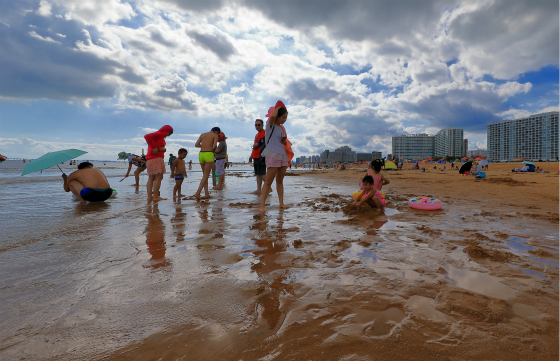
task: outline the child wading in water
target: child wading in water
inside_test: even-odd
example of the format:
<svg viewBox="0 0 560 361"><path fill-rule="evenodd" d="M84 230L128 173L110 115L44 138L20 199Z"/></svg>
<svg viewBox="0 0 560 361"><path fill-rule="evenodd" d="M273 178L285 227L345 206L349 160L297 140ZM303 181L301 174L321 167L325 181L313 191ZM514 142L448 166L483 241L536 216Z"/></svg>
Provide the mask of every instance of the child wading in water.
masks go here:
<svg viewBox="0 0 560 361"><path fill-rule="evenodd" d="M187 149L181 148L178 153L178 157L173 162L171 170L171 175L175 180L176 184L173 190L173 198L184 197L181 193L181 186L186 175L186 168L184 160L188 153Z"/></svg>
<svg viewBox="0 0 560 361"><path fill-rule="evenodd" d="M373 177L367 175L362 179L363 187L362 193L358 196L354 205L357 206L361 205L363 202L367 204L379 211L381 211L384 206L385 208L385 199L381 195L374 187L374 181Z"/></svg>
<svg viewBox="0 0 560 361"><path fill-rule="evenodd" d="M145 135L144 137L148 145L148 152L146 156L147 161L146 164L147 171L149 178L147 184L147 188L148 202L154 201L165 200L165 198L160 198L160 188L165 170L164 155L166 150L165 145L166 145L165 138L169 136L173 133L173 127L166 125L156 132Z"/></svg>
<svg viewBox="0 0 560 361"><path fill-rule="evenodd" d="M370 163L370 167L368 169L367 174L373 178L373 186L377 191L381 191L383 185L386 185L390 183L390 181L380 174L382 165L382 162L379 160L374 160ZM360 182L360 190L364 190L363 179Z"/></svg>

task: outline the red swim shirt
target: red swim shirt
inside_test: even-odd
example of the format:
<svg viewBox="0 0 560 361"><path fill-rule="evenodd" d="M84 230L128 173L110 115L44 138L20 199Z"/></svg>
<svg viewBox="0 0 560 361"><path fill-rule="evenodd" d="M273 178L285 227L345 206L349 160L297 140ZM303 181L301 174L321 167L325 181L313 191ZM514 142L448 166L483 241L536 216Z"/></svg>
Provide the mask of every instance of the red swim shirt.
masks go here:
<svg viewBox="0 0 560 361"><path fill-rule="evenodd" d="M147 160L154 159L159 157L164 159L164 152L160 152L156 155L152 155L152 149L157 148L166 147L165 137L171 132L173 132L173 128L169 125L165 125L156 132L147 134L144 137L148 145L148 151L146 157Z"/></svg>

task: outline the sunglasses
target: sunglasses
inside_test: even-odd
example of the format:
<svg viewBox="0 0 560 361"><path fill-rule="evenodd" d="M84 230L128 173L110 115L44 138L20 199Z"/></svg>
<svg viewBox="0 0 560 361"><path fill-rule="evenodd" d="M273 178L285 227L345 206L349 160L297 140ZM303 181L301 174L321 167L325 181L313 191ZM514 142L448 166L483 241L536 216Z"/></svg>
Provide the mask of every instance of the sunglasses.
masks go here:
<svg viewBox="0 0 560 361"><path fill-rule="evenodd" d="M255 126L262 126L262 124L255 124Z"/></svg>

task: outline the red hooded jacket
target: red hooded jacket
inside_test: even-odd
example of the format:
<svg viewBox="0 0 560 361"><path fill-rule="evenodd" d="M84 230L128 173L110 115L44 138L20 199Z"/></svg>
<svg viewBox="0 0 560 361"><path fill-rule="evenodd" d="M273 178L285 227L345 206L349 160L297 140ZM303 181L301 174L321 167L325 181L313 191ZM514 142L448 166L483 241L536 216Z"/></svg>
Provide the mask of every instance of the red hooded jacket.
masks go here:
<svg viewBox="0 0 560 361"><path fill-rule="evenodd" d="M165 147L166 143L164 138L171 132L173 132L173 128L169 125L165 125L156 132L144 135L144 137L148 145L148 151L146 157L147 160L154 159L159 157L164 159L164 152L160 152L156 155L152 154L152 150L156 148Z"/></svg>

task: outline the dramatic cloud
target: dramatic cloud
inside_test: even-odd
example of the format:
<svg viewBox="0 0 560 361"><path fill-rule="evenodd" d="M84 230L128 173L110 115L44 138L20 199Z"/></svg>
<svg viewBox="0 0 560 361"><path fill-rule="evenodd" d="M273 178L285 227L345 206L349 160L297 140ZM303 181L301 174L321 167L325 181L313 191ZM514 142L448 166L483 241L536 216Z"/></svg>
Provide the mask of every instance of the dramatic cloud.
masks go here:
<svg viewBox="0 0 560 361"><path fill-rule="evenodd" d="M263 116L279 98L285 101L289 109L287 129L296 151L308 155L345 145L364 152L391 150L391 135L413 132L433 132L453 125L465 128L472 144L485 144L487 122L558 107L559 9L558 1L500 0L424 0L381 1L359 0L348 2L315 0L272 2L253 0L230 2L218 0L26 0L14 1L0 0L0 110L11 108L15 102L27 102L28 118L59 103L78 103L96 127L111 117L115 135L102 145L122 141L118 136L132 129L158 129L163 121L175 127L176 133L191 134L207 131L210 124L220 125L228 134L232 155L239 154L239 160L247 159L246 151L233 149L251 143L253 129L245 124ZM10 129L6 139L31 139L25 132ZM176 136L174 145L190 144L196 139ZM131 144L142 144L142 134L135 134Z"/></svg>

